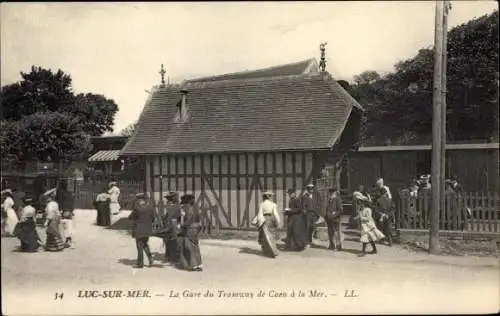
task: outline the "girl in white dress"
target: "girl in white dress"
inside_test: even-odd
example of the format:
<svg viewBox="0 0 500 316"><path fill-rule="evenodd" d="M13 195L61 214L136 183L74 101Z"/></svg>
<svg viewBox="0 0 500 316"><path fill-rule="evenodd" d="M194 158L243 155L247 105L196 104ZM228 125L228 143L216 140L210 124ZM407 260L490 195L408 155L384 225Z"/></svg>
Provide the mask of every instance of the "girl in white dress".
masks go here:
<svg viewBox="0 0 500 316"><path fill-rule="evenodd" d="M375 222L372 216L372 210L369 206L369 201L361 201L362 207L357 217L360 221L361 227L360 237L360 241L362 244L362 252L359 256L364 256L366 253L366 248L369 243L372 247L372 254L377 254L377 249L375 243L385 237L383 233L376 227Z"/></svg>
<svg viewBox="0 0 500 316"><path fill-rule="evenodd" d="M18 217L16 212L14 208L15 203L14 202L12 192L10 189L7 189L2 192L2 196L6 196L1 206L3 211L5 215L4 224L4 231L6 236L12 237L16 226L18 222Z"/></svg>
<svg viewBox="0 0 500 316"><path fill-rule="evenodd" d="M112 215L116 215L119 213L120 209L120 205L118 201L120 193L120 191L118 187L116 182L110 182L109 185L109 189L108 193L110 196L110 211Z"/></svg>

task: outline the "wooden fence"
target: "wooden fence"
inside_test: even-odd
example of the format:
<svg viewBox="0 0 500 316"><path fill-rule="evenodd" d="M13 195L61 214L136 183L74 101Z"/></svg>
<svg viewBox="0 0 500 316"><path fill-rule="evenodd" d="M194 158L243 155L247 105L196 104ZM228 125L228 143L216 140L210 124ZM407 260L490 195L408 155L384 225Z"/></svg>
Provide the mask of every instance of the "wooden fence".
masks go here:
<svg viewBox="0 0 500 316"><path fill-rule="evenodd" d="M201 225L201 233L209 235L209 234L216 233L216 234L220 232L220 221L216 220L220 215L218 207L204 207L200 209ZM166 213L166 207L165 203L161 200L154 200L156 219L154 230L159 230L161 227L160 223L159 223Z"/></svg>
<svg viewBox="0 0 500 316"><path fill-rule="evenodd" d="M439 230L465 231L484 232L500 232L500 199L499 195L496 191L495 193L472 193L446 194L445 209L440 212ZM411 197L408 192L402 192L396 200L396 229L430 229L431 202L431 194L421 194L416 197Z"/></svg>
<svg viewBox="0 0 500 316"><path fill-rule="evenodd" d="M93 204L98 194L102 192L107 183L107 182L94 181L90 182L76 182L69 186L72 190L75 197L75 208L86 209L93 209L94 205ZM123 209L130 209L135 198L135 194L143 191L143 183L135 181L118 181L118 185L120 192L119 203Z"/></svg>

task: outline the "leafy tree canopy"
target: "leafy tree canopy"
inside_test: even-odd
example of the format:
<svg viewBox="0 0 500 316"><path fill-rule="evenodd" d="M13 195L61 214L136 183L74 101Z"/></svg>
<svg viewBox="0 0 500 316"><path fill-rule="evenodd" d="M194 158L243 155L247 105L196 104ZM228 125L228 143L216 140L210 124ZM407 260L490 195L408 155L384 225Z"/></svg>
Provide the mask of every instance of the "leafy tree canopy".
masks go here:
<svg viewBox="0 0 500 316"><path fill-rule="evenodd" d="M447 132L448 140L466 140L485 141L498 134L498 51L499 47L498 32L498 10L491 14L470 21L454 28L448 32L447 77ZM397 63L393 72L383 76L373 71L366 71L354 78L354 83L348 87L349 92L365 107L367 116L366 139L369 143L396 143L429 142L432 128L432 109L434 62L434 49L421 49L414 57Z"/></svg>
<svg viewBox="0 0 500 316"><path fill-rule="evenodd" d="M138 122L136 122L131 124L130 124L120 132L120 135L123 136L132 137L135 132L136 131Z"/></svg>
<svg viewBox="0 0 500 316"><path fill-rule="evenodd" d="M88 140L90 136L99 136L106 132L113 131L114 116L118 110L118 106L114 101L99 94L85 93L75 95L72 89L72 77L61 70L55 72L51 70L33 66L29 73L21 72L21 81L9 85L3 86L0 92L2 129L0 133L0 139L2 147L2 158L11 157L18 159L36 159L43 160L74 159L88 151L90 144Z"/></svg>

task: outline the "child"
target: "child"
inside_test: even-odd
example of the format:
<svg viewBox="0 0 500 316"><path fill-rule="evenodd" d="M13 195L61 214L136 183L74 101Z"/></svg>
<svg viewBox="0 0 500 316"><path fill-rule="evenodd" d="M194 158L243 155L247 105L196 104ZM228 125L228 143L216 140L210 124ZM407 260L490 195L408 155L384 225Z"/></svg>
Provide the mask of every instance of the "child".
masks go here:
<svg viewBox="0 0 500 316"><path fill-rule="evenodd" d="M378 230L373 219L372 215L372 211L369 205L369 201L362 201L361 209L357 217L360 221L361 227L361 235L360 240L362 244L362 252L359 256L364 256L366 253L366 247L369 242L372 247L372 254L376 254L377 250L375 242L384 238L384 234Z"/></svg>

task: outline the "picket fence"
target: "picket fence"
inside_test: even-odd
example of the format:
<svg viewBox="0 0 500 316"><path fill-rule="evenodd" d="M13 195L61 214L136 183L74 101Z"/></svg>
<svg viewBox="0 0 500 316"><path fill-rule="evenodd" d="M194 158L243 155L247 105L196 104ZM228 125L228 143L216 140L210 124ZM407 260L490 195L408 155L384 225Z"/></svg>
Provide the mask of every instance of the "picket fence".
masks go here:
<svg viewBox="0 0 500 316"><path fill-rule="evenodd" d="M457 194L447 194L445 200L445 208L440 213L439 230L463 231L486 232L500 232L500 198L498 193L465 192ZM411 197L408 192L401 192L396 204L396 228L401 229L430 229L431 203L431 194L421 194L417 197Z"/></svg>

